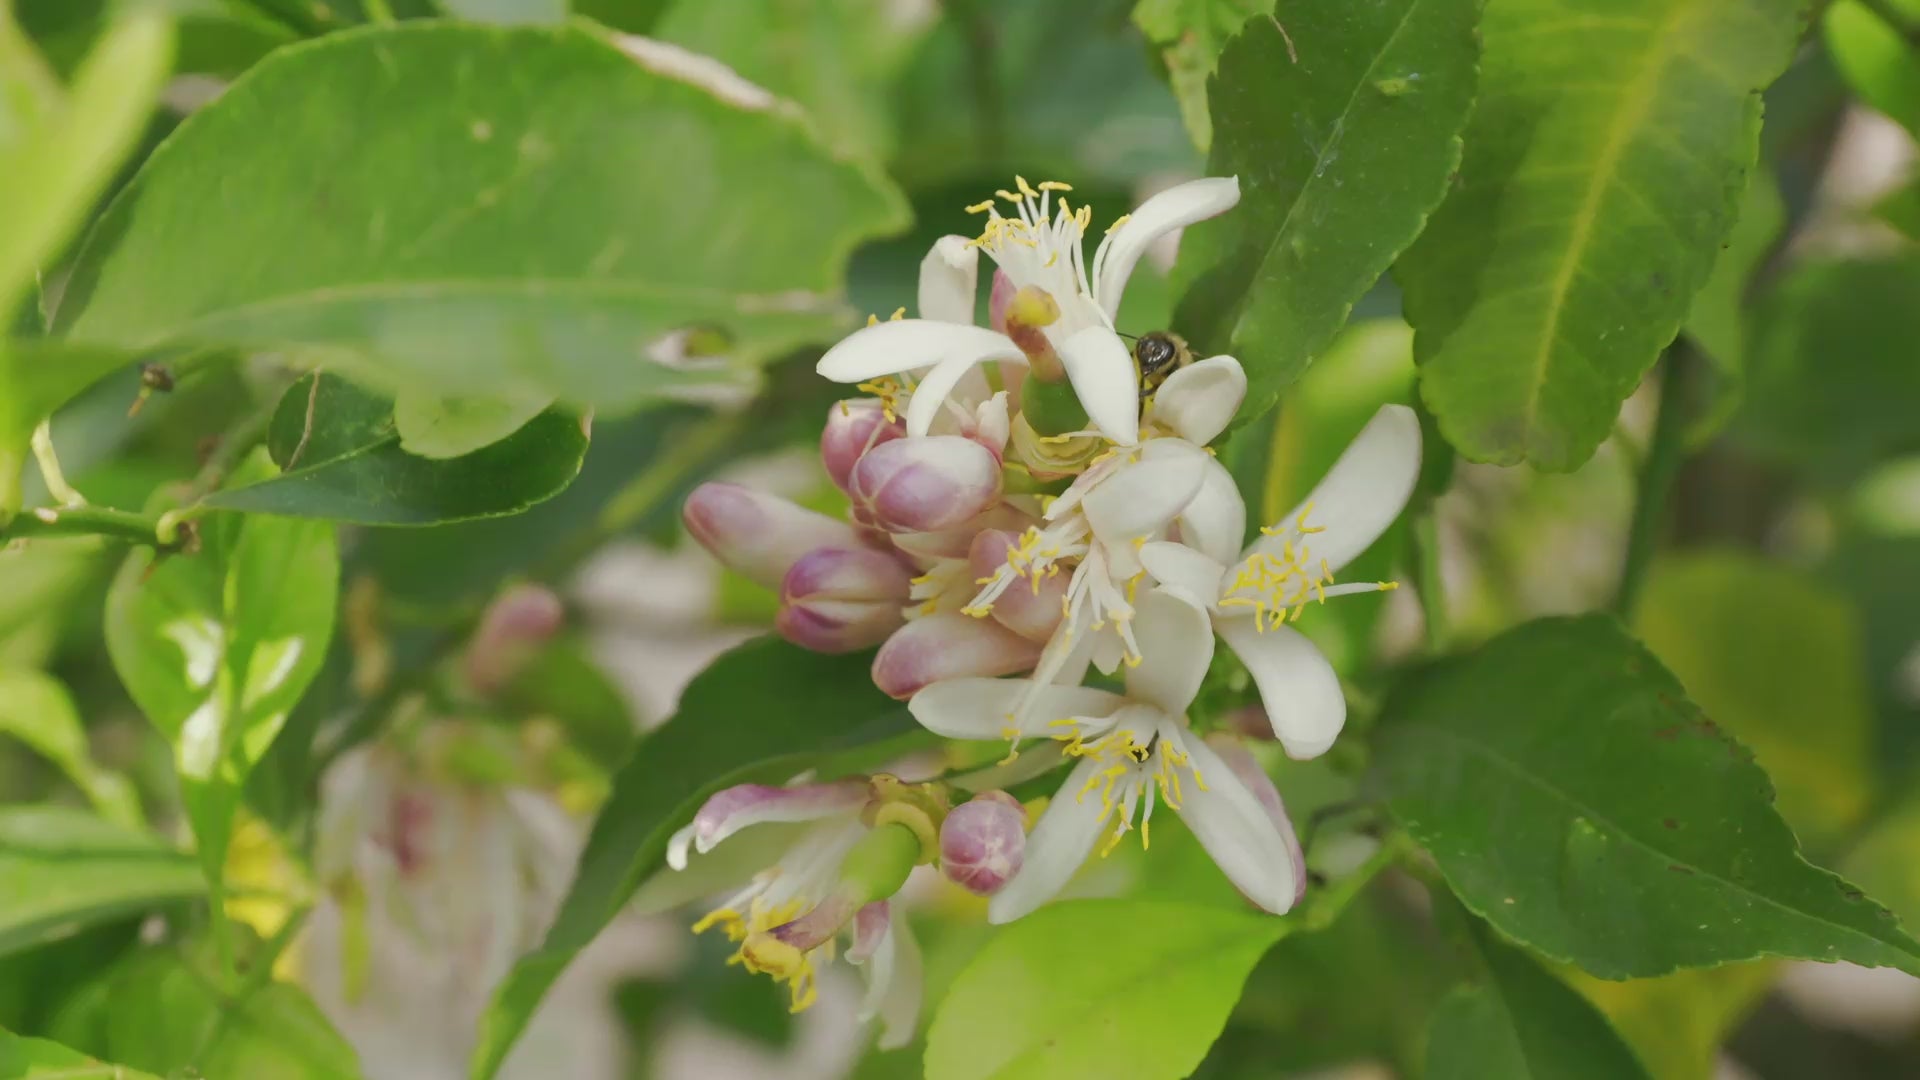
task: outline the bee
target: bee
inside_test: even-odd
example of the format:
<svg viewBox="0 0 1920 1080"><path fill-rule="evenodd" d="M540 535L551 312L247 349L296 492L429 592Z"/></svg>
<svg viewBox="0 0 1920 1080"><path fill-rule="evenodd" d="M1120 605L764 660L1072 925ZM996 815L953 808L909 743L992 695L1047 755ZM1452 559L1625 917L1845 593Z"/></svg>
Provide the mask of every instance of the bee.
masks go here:
<svg viewBox="0 0 1920 1080"><path fill-rule="evenodd" d="M1194 358L1185 340L1178 335L1165 331L1154 331L1137 337L1133 351L1140 380L1140 395L1143 402L1149 399L1173 372L1191 364Z"/></svg>

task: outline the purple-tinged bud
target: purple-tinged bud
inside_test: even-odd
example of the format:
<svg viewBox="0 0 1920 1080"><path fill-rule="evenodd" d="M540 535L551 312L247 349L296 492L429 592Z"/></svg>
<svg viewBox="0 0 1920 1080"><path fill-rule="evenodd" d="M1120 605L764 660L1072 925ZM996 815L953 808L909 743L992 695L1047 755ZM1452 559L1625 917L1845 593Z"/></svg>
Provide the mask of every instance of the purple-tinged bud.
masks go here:
<svg viewBox="0 0 1920 1080"><path fill-rule="evenodd" d="M782 498L734 483L706 483L692 491L683 506L683 519L690 534L723 564L768 588L779 588L789 568L806 552L822 547L855 548L862 546L853 528L844 522L808 510Z"/></svg>
<svg viewBox="0 0 1920 1080"><path fill-rule="evenodd" d="M918 559L955 559L968 557L975 538L984 530L997 530L1017 534L1024 533L1028 527L1038 524L1038 520L1002 501L982 514L955 527L935 532L893 534L891 538L893 546L909 556Z"/></svg>
<svg viewBox="0 0 1920 1080"><path fill-rule="evenodd" d="M949 812L940 830L940 871L952 882L977 895L990 896L1004 886L1023 865L1025 840L1025 812L1017 800L1003 791L988 791Z"/></svg>
<svg viewBox="0 0 1920 1080"><path fill-rule="evenodd" d="M867 508L876 523L893 532L930 532L948 529L982 513L997 502L1001 493L1001 464L993 453L979 443L961 436L930 436L889 441L872 448L858 460L850 477L849 495Z"/></svg>
<svg viewBox="0 0 1920 1080"><path fill-rule="evenodd" d="M821 439L821 458L830 478L843 491L849 490L852 472L859 459L874 446L903 437L906 429L898 418L887 419L883 402L873 398L843 400L830 408Z"/></svg>
<svg viewBox="0 0 1920 1080"><path fill-rule="evenodd" d="M1072 575L1063 571L1040 575L1012 584L990 605L989 614L993 620L1031 641L1045 643L1052 635L1063 617L1063 601ZM1017 533L988 529L976 535L968 553L971 573L976 581L991 577L1007 565L1009 552L1020 546L1021 538Z"/></svg>
<svg viewBox="0 0 1920 1080"><path fill-rule="evenodd" d="M902 608L910 602L911 579L909 571L891 554L867 548L821 548L803 555L789 570L781 584L781 607L775 626L788 641L817 652L843 653L878 645L905 622Z"/></svg>
<svg viewBox="0 0 1920 1080"><path fill-rule="evenodd" d="M910 621L887 640L874 659L872 673L875 684L884 692L903 701L927 685L943 679L971 676L993 677L1029 671L1037 661L1042 647L991 621L947 611Z"/></svg>
<svg viewBox="0 0 1920 1080"><path fill-rule="evenodd" d="M550 589L534 584L519 584L504 590L486 609L466 651L463 664L467 682L475 692L485 697L497 694L515 678L538 649L558 632L565 618L561 601Z"/></svg>

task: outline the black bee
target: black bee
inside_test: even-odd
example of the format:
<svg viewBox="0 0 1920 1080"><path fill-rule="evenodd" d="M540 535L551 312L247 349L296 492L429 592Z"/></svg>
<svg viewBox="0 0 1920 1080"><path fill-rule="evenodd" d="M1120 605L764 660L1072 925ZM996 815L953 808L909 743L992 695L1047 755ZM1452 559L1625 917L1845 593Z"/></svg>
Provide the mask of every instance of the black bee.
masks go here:
<svg viewBox="0 0 1920 1080"><path fill-rule="evenodd" d="M1184 339L1170 332L1155 331L1140 336L1135 343L1133 352L1140 379L1140 393L1142 401L1149 399L1173 372L1192 363L1193 357Z"/></svg>

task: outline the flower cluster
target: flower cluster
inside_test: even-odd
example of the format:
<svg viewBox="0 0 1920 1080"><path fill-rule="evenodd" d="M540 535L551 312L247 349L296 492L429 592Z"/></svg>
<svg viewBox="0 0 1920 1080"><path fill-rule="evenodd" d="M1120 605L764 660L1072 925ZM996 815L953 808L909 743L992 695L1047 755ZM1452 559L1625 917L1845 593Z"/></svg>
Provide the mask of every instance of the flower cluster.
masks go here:
<svg viewBox="0 0 1920 1080"><path fill-rule="evenodd" d="M869 1001L896 1008L909 942L888 901L916 862L936 864L951 881L987 897L992 922L1016 920L1054 897L1094 851L1107 852L1135 830L1146 845L1156 805L1172 808L1247 899L1276 915L1288 911L1305 889L1301 852L1274 784L1230 732L1196 733L1189 714L1221 640L1251 674L1276 737L1292 758L1313 758L1329 749L1345 722L1345 700L1333 667L1293 625L1313 603L1394 584L1335 578L1399 516L1419 473L1420 430L1410 409L1385 406L1303 504L1247 542L1247 510L1232 477L1208 448L1239 412L1248 382L1235 357L1192 358L1177 336L1153 330L1129 343L1114 324L1130 272L1157 238L1236 205L1238 180L1209 177L1162 192L1107 229L1090 261L1083 252L1092 217L1063 184L1025 182L969 209L986 216L978 237L943 237L921 264L917 319L874 320L824 354L818 372L865 393L832 409L820 445L827 472L851 502L844 522L739 486L706 484L686 502L689 531L728 566L780 591L779 633L807 648L837 652L878 646L872 679L935 734L1009 744L997 768L915 788L884 777L826 785L727 789L711 799L669 854L675 868L745 824L767 820L819 822L744 892L707 918L741 942L740 963L794 982L796 1009L811 1001L814 957L831 956L833 935L851 927L854 959L893 951ZM950 792L1029 779L1071 766L1029 835L1019 802L992 790L949 812ZM980 253L995 264L985 328L974 323ZM913 841L878 829L906 815Z"/></svg>

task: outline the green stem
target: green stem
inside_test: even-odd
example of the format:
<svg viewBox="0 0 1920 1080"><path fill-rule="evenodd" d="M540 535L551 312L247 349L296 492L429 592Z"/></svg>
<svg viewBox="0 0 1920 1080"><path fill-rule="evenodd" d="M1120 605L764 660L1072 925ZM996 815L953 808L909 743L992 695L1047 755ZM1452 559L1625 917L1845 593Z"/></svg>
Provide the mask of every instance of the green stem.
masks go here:
<svg viewBox="0 0 1920 1080"><path fill-rule="evenodd" d="M1431 500L1423 500L1411 522L1410 534L1413 551L1411 574L1423 614L1429 651L1437 654L1445 651L1448 637L1448 623L1445 592L1442 578L1437 517Z"/></svg>
<svg viewBox="0 0 1920 1080"><path fill-rule="evenodd" d="M1683 340L1674 344L1663 357L1654 429L1644 456L1619 586L1612 610L1623 620L1631 619L1650 563L1663 534L1672 490L1684 453L1688 370L1695 359L1691 349Z"/></svg>
<svg viewBox="0 0 1920 1080"><path fill-rule="evenodd" d="M26 462L26 455L11 447L0 448L0 537L4 537L11 522L20 509L23 500L22 479Z"/></svg>
<svg viewBox="0 0 1920 1080"><path fill-rule="evenodd" d="M164 551L180 548L180 538L164 534L160 517L101 507L43 508L22 512L5 526L0 526L0 541L40 537L99 536L144 544Z"/></svg>

